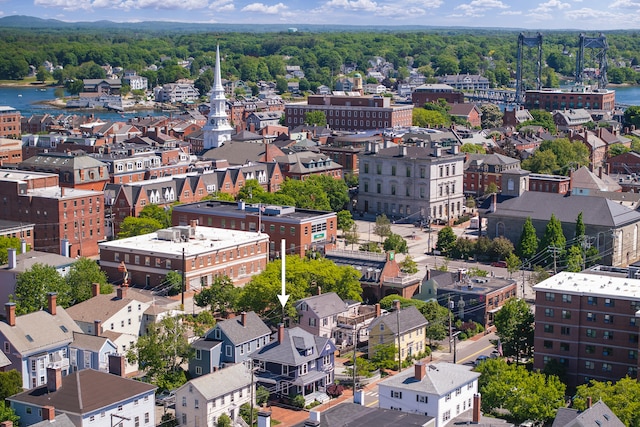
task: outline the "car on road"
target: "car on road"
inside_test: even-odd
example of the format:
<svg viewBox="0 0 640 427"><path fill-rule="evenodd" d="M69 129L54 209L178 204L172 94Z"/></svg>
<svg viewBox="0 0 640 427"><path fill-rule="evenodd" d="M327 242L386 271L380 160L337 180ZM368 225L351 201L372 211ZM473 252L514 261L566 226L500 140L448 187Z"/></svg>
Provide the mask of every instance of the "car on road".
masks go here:
<svg viewBox="0 0 640 427"><path fill-rule="evenodd" d="M506 268L507 266L507 265L506 261L495 261L491 263L491 266L496 267Z"/></svg>
<svg viewBox="0 0 640 427"><path fill-rule="evenodd" d="M169 406L175 403L176 398L175 391L168 391L166 390L156 395L156 397L155 401L157 405L164 405Z"/></svg>
<svg viewBox="0 0 640 427"><path fill-rule="evenodd" d="M474 366L478 366L481 363L489 359L489 357L485 355L479 355L474 362Z"/></svg>

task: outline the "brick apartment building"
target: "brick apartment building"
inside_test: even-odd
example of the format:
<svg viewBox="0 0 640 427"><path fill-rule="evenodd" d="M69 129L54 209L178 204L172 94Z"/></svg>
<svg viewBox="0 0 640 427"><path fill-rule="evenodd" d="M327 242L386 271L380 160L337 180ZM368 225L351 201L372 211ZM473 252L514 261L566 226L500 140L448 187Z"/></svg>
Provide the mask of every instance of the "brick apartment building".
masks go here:
<svg viewBox="0 0 640 427"><path fill-rule="evenodd" d="M280 243L283 238L286 242L287 254L297 254L303 257L308 250L321 250L333 248L337 235L337 216L335 212L319 211L300 209L294 207L265 205L262 214L259 206L238 202L209 201L188 204L176 205L173 210L172 225L185 225L194 220L203 226L246 231L256 231L260 227L262 232L267 234L269 239L269 258L276 258L280 256Z"/></svg>
<svg viewBox="0 0 640 427"><path fill-rule="evenodd" d="M11 107L5 106L0 106L0 138L20 138L21 132L21 112Z"/></svg>
<svg viewBox="0 0 640 427"><path fill-rule="evenodd" d="M543 369L547 363L554 359L564 367L566 384L571 388L594 379L600 381L616 381L628 375L633 378L638 377L639 323L636 313L640 308L640 280L623 277L615 277L596 273L592 274L562 272L532 287L536 292L535 315L535 346L534 369Z"/></svg>
<svg viewBox="0 0 640 427"><path fill-rule="evenodd" d="M67 256L94 256L98 254L98 242L104 239L104 228L103 193L99 191L82 190L60 187L58 174L0 169L0 196L3 200L0 204L0 214L3 219L25 223L34 223L33 250L63 254L68 251ZM70 244L70 248L60 246L64 239Z"/></svg>
<svg viewBox="0 0 640 427"><path fill-rule="evenodd" d="M444 99L448 103L452 104L464 102L464 94L462 91L458 90L447 84L425 84L415 88L411 95L413 106L422 108L427 103L437 103L440 99Z"/></svg>
<svg viewBox="0 0 640 427"><path fill-rule="evenodd" d="M68 153L42 153L29 158L19 164L18 167L20 170L50 173L56 173L59 177L59 182L61 187L100 191L103 191L105 186L109 180L109 172L106 164L92 157L85 154L79 155Z"/></svg>
<svg viewBox="0 0 640 427"><path fill-rule="evenodd" d="M356 92L348 92L348 94L340 95L313 95L308 97L307 103L286 104L285 109L285 125L291 128L304 124L306 112L320 111L325 114L328 126L335 130L356 130L379 129L394 127L411 126L413 105L391 105L391 98L379 96L362 96Z"/></svg>
<svg viewBox="0 0 640 427"><path fill-rule="evenodd" d="M585 88L577 89L570 91L565 91L558 89L528 90L526 91L524 107L529 110L541 109L550 112L557 110L572 109L602 110L613 111L615 107L615 91L604 89L589 90Z"/></svg>
<svg viewBox="0 0 640 427"><path fill-rule="evenodd" d="M143 235L100 243L100 264L111 282L121 284L123 280L122 263L126 266L130 284L134 286L153 288L165 285L165 275L170 271L184 272L186 291L197 291L212 284L214 279L220 275L227 276L238 286L242 286L248 282L252 276L264 270L268 261L267 243L269 236L254 232L197 226L194 220L187 226L174 227Z"/></svg>
<svg viewBox="0 0 640 427"><path fill-rule="evenodd" d="M495 184L499 192L502 184L502 172L520 169L520 160L511 158L500 154L467 154L465 159L464 168L464 181L463 186L465 194L471 194L477 196L483 195L490 184Z"/></svg>
<svg viewBox="0 0 640 427"><path fill-rule="evenodd" d="M0 166L8 164L14 164L22 162L22 144L20 140L4 138L0 137Z"/></svg>

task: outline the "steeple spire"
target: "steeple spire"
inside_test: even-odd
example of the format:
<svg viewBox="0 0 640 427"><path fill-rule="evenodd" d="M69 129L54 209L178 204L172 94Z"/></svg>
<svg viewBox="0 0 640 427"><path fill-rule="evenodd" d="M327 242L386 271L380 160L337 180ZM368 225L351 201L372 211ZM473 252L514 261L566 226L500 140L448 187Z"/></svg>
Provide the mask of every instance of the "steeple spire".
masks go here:
<svg viewBox="0 0 640 427"><path fill-rule="evenodd" d="M226 110L226 99L223 86L222 85L219 46L216 47L216 57L214 81L210 99L210 111L208 117L207 124L203 127L204 135L204 139L203 143L204 149L216 148L222 145L231 139L231 134L233 130L228 121Z"/></svg>

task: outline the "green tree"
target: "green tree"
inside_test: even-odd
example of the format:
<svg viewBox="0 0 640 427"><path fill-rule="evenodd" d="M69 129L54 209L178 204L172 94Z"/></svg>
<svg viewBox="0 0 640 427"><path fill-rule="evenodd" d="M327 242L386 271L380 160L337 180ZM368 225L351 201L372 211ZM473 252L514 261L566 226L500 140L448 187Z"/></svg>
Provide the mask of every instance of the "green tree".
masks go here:
<svg viewBox="0 0 640 427"><path fill-rule="evenodd" d="M12 248L16 249L16 253L19 254L21 253L21 241L19 238L15 237L0 236L0 264L4 264L8 263L8 249Z"/></svg>
<svg viewBox="0 0 640 427"><path fill-rule="evenodd" d="M508 411L512 419L518 424L526 420L531 420L546 423L554 418L558 408L566 406L564 398L566 387L557 376L549 376L536 372L529 372L524 366L509 365L502 359L490 359L476 367L476 371L481 373L478 384L478 389L482 396L482 409L485 413L504 414L504 410Z"/></svg>
<svg viewBox="0 0 640 427"><path fill-rule="evenodd" d="M409 274L414 274L418 272L418 266L415 260L410 255L406 255L406 256L403 261L399 263L400 269L403 272Z"/></svg>
<svg viewBox="0 0 640 427"><path fill-rule="evenodd" d="M152 383L163 389L172 389L186 382L186 376L180 365L195 355L195 351L190 345L187 338L187 327L180 317L165 317L158 323L151 325L146 335L140 336L135 344L127 352L127 360L131 363L138 363L139 369L145 373Z"/></svg>
<svg viewBox="0 0 640 427"><path fill-rule="evenodd" d="M550 277L550 275L542 266L536 265L535 264L534 269L531 278L534 284L540 283Z"/></svg>
<svg viewBox="0 0 640 427"><path fill-rule="evenodd" d="M245 403L240 406L239 414L246 423L250 426L256 423L258 418L258 408L252 408L249 403Z"/></svg>
<svg viewBox="0 0 640 427"><path fill-rule="evenodd" d="M498 193L498 188L496 183L494 182L490 182L486 187L484 190L484 196L496 193Z"/></svg>
<svg viewBox="0 0 640 427"><path fill-rule="evenodd" d="M397 347L393 344L379 344L374 346L373 354L370 360L374 365L378 369L391 369L398 370L398 363L397 358L398 352Z"/></svg>
<svg viewBox="0 0 640 427"><path fill-rule="evenodd" d="M408 245L406 240L399 235L392 232L384 241L383 248L385 252L393 251L397 253L402 253L404 254L408 252Z"/></svg>
<svg viewBox="0 0 640 427"><path fill-rule="evenodd" d="M169 270L165 276L163 283L166 287L168 296L172 296L180 294L182 291L183 286L182 279L182 273L178 271L174 270Z"/></svg>
<svg viewBox="0 0 640 427"><path fill-rule="evenodd" d="M76 304L92 297L92 284L97 283L100 285L100 294L108 294L113 291L113 287L108 284L105 272L101 270L99 265L94 260L83 257L73 263L65 278L71 292L71 300L72 304Z"/></svg>
<svg viewBox="0 0 640 427"><path fill-rule="evenodd" d="M345 181L341 179L336 179L327 175L315 175L308 178L304 181L305 185L313 187L317 185L324 191L329 201L330 210L337 212L340 211L346 207L350 199L349 198L348 188Z"/></svg>
<svg viewBox="0 0 640 427"><path fill-rule="evenodd" d="M586 230L586 228L583 219L583 214L584 213L580 212L576 220L575 236L577 239L581 239L585 236Z"/></svg>
<svg viewBox="0 0 640 427"><path fill-rule="evenodd" d="M587 399L590 398L594 401L602 400L620 420L625 426L640 426L640 383L634 378L626 377L614 382L601 382L596 380L592 380L587 384L578 386L573 402L574 408L581 411L587 409Z"/></svg>
<svg viewBox="0 0 640 427"><path fill-rule="evenodd" d="M573 272L579 272L583 270L583 252L580 246L574 245L569 248L567 252L566 261L566 271Z"/></svg>
<svg viewBox="0 0 640 427"><path fill-rule="evenodd" d="M158 220L151 218L137 218L132 216L128 216L122 221L118 235L118 239L121 239L136 236L151 233L163 228L162 224Z"/></svg>
<svg viewBox="0 0 640 427"><path fill-rule="evenodd" d="M343 235L345 242L345 246L351 245L353 250L353 246L359 242L359 238L360 238L358 231L358 226L354 221L354 223L351 228L343 233Z"/></svg>
<svg viewBox="0 0 640 427"><path fill-rule="evenodd" d="M556 127L553 118L552 114L544 110L530 110L533 120L526 121L517 126L519 130L521 127L532 126L536 125L541 126L551 133L555 133Z"/></svg>
<svg viewBox="0 0 640 427"><path fill-rule="evenodd" d="M501 341L504 356L515 357L517 361L522 358L531 357L533 350L534 326L534 316L528 304L522 299L510 298L494 316L494 321L496 328L496 333Z"/></svg>
<svg viewBox="0 0 640 427"><path fill-rule="evenodd" d="M547 224L544 234L541 240L541 248L551 248L551 250L555 250L556 252L560 253L564 250L566 243L566 239L563 233L561 222L552 213L550 220Z"/></svg>
<svg viewBox="0 0 640 427"><path fill-rule="evenodd" d="M501 127L502 125L503 114L498 106L494 104L484 104L480 107L481 113L481 127L484 129L489 129Z"/></svg>
<svg viewBox="0 0 640 427"><path fill-rule="evenodd" d="M16 314L21 315L42 310L48 306L47 294L53 292L57 293L57 297L56 304L65 307L69 307L71 300L71 290L68 284L56 269L51 266L36 263L29 269L23 272L18 275L14 294L10 295L10 300L16 303Z"/></svg>
<svg viewBox="0 0 640 427"><path fill-rule="evenodd" d="M355 222L350 211L346 210L342 210L337 212L337 226L343 233L343 235L348 231L352 229L355 224Z"/></svg>
<svg viewBox="0 0 640 427"><path fill-rule="evenodd" d="M427 110L423 108L414 108L412 115L412 125L415 126L427 128L448 125L450 121L446 115L439 111L433 110Z"/></svg>
<svg viewBox="0 0 640 427"><path fill-rule="evenodd" d="M14 411L7 402L3 401L0 404L0 422L8 421L12 421L14 425L19 425L19 421L20 417L16 415Z"/></svg>
<svg viewBox="0 0 640 427"><path fill-rule="evenodd" d="M608 157L611 158L628 152L632 150L631 149L621 144L610 144L608 148Z"/></svg>
<svg viewBox="0 0 640 427"><path fill-rule="evenodd" d="M636 128L640 128L640 106L630 106L624 110L624 122L626 126L635 126Z"/></svg>
<svg viewBox="0 0 640 427"><path fill-rule="evenodd" d="M232 422L228 415L224 413L219 417L218 418L217 423L217 427L232 427Z"/></svg>
<svg viewBox="0 0 640 427"><path fill-rule="evenodd" d="M473 143L465 143L460 147L460 151L465 153L469 153L486 154L486 150L482 145Z"/></svg>
<svg viewBox="0 0 640 427"><path fill-rule="evenodd" d="M321 111L311 111L305 113L304 118L304 123L308 125L324 127L327 125L327 121L326 114Z"/></svg>
<svg viewBox="0 0 640 427"><path fill-rule="evenodd" d="M233 310L236 306L241 290L235 287L232 280L227 276L216 276L211 286L205 287L198 293L194 297L196 305L200 307L210 307L211 312L224 314Z"/></svg>
<svg viewBox="0 0 640 427"><path fill-rule="evenodd" d="M382 250L377 242L365 242L359 246L359 251L369 252L380 253L382 252Z"/></svg>
<svg viewBox="0 0 640 427"><path fill-rule="evenodd" d="M9 397L23 391L22 386L22 376L16 369L12 369L12 370L4 372L0 372L0 401L3 401Z"/></svg>
<svg viewBox="0 0 640 427"><path fill-rule="evenodd" d="M519 269L521 265L521 261L518 256L514 253L512 252L507 256L505 260L507 265L507 269L509 273L510 277L513 273Z"/></svg>
<svg viewBox="0 0 640 427"><path fill-rule="evenodd" d="M522 259L526 260L530 259L537 253L538 249L539 239L537 238L536 231L533 225L530 217L527 217L523 226L519 241L517 245L516 252Z"/></svg>
<svg viewBox="0 0 640 427"><path fill-rule="evenodd" d="M382 242L382 239L391 235L392 234L391 227L391 223L385 214L382 214L378 216L377 215L376 219L373 231L374 231L374 234L378 235Z"/></svg>
<svg viewBox="0 0 640 427"><path fill-rule="evenodd" d="M511 241L504 237L500 236L492 239L490 249L490 255L493 259L498 260L505 260L510 254L514 252L514 247Z"/></svg>
<svg viewBox="0 0 640 427"><path fill-rule="evenodd" d="M48 72L44 66L39 66L36 75L36 80L44 83L47 79L51 78L51 73Z"/></svg>
<svg viewBox="0 0 640 427"><path fill-rule="evenodd" d="M287 196L294 200L295 207L306 209L311 209L328 211L332 210L330 201L328 196L322 185L322 181L315 177L311 177L304 181L300 180L286 179L277 194Z"/></svg>
<svg viewBox="0 0 640 427"><path fill-rule="evenodd" d="M550 150L542 151L537 149L534 154L522 162L522 168L530 171L536 173L551 174L559 170L559 167L556 155Z"/></svg>
<svg viewBox="0 0 640 427"><path fill-rule="evenodd" d="M450 226L446 226L439 230L437 237L436 249L447 256L450 253L454 246L456 242L456 236L453 230Z"/></svg>
<svg viewBox="0 0 640 427"><path fill-rule="evenodd" d="M141 218L149 218L154 219L160 223L162 228L166 228L171 227L172 208L165 208L161 207L156 204L148 204L143 208L138 217Z"/></svg>
<svg viewBox="0 0 640 427"><path fill-rule="evenodd" d="M468 238L460 236L456 240L455 245L451 248L450 257L456 259L461 259L466 260L474 254L475 250L475 241Z"/></svg>
<svg viewBox="0 0 640 427"><path fill-rule="evenodd" d="M256 402L258 405L262 405L267 403L269 399L270 395L270 393L267 388L261 385L257 387L256 392Z"/></svg>

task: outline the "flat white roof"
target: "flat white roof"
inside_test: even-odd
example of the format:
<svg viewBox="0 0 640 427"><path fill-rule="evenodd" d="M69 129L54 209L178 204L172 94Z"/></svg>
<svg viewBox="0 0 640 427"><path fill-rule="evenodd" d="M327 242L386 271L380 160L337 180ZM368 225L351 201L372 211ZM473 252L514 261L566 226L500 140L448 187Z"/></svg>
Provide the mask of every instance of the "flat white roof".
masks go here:
<svg viewBox="0 0 640 427"><path fill-rule="evenodd" d="M561 272L532 287L536 291L547 291L560 292L575 295L581 295L603 297L632 300L640 300L640 280L620 277L615 277L593 274Z"/></svg>
<svg viewBox="0 0 640 427"><path fill-rule="evenodd" d="M158 232L116 240L99 244L100 249L128 251L132 253L143 253L151 252L175 257L182 256L183 247L186 256L206 254L220 250L232 248L239 245L243 245L254 242L256 243L269 240L269 234L201 226L195 226L195 237L184 241L158 240ZM168 230L177 229L182 227L172 227Z"/></svg>

